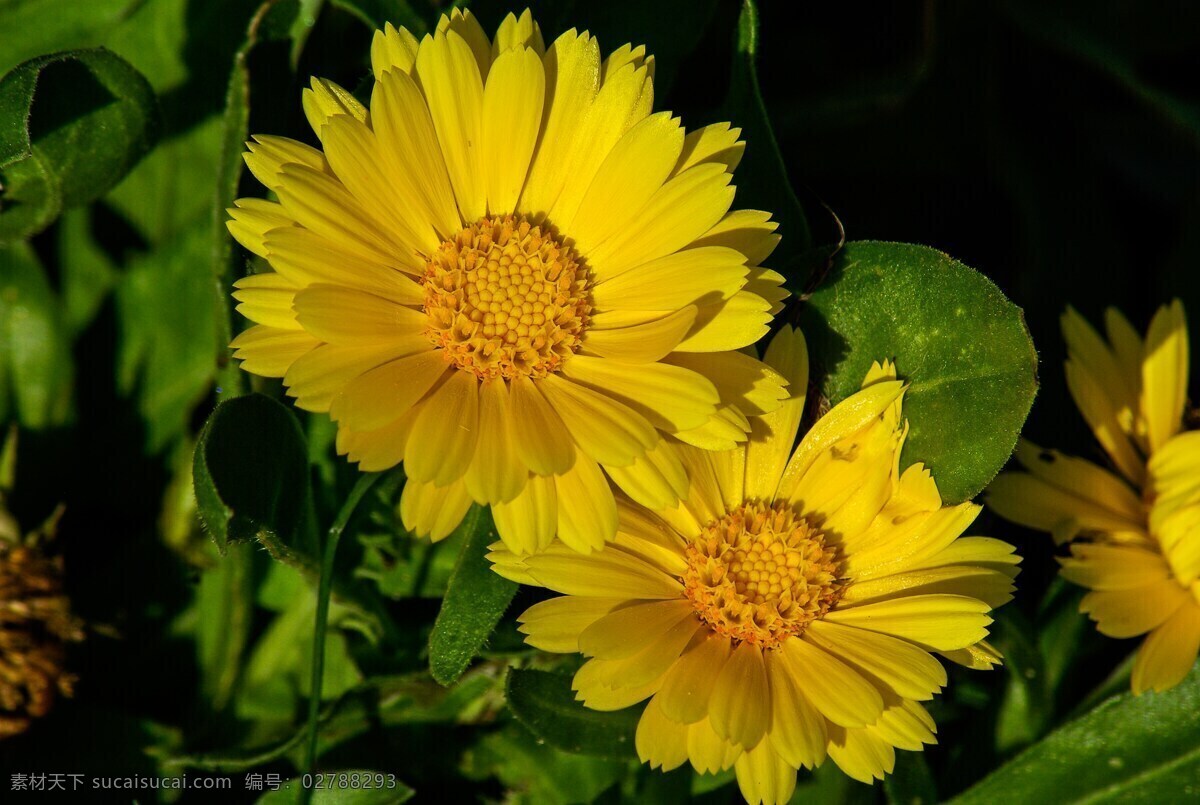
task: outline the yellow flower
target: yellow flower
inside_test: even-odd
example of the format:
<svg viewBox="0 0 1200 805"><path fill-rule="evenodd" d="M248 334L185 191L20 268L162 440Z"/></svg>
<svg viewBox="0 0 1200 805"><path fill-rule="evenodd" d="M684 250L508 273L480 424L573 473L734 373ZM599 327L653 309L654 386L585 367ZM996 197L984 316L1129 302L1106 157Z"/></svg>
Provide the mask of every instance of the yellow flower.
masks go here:
<svg viewBox="0 0 1200 805"><path fill-rule="evenodd" d="M233 342L247 371L282 380L301 409L329 413L338 424L337 448L366 470L383 470L403 461L408 477L400 511L408 528L441 539L460 521L472 501L491 505L501 535L516 552L534 551L558 535L582 552L600 547L616 532L617 512L605 473L630 495L649 505L673 505L687 482L675 455L660 448L665 434L706 449L726 449L747 438L748 418L776 408L785 396L781 378L738 350L760 339L785 295L780 274L760 266L779 240L768 212L733 210L732 173L743 151L738 130L721 123L689 132L668 113L652 114L653 60L642 47L622 46L602 60L596 39L571 29L546 49L529 12L506 18L491 43L472 14L457 10L419 43L406 29L377 31L371 53L375 82L368 108L335 83L315 78L303 107L324 151L281 137L259 136L248 145L247 165L280 200L240 199L228 225L235 238L274 270L238 281L239 311L256 323Z"/></svg>
<svg viewBox="0 0 1200 805"><path fill-rule="evenodd" d="M1178 300L1156 312L1144 342L1120 312L1110 308L1106 314L1107 342L1072 308L1062 318L1068 348L1067 381L1076 403L1112 461L1115 471L1023 441L1016 456L1028 472L1005 472L990 485L986 502L1000 515L1019 524L1051 533L1058 544L1070 542L1071 557L1060 558L1062 577L1091 590L1081 601L1081 610L1096 621L1099 632L1119 639L1149 634L1137 656L1131 677L1134 694L1173 687L1189 672L1200 649L1200 432L1183 432L1188 380L1188 341L1183 306Z"/></svg>
<svg viewBox="0 0 1200 805"><path fill-rule="evenodd" d="M495 544L491 559L501 575L566 594L530 607L520 618L528 643L551 652L581 652L589 657L572 682L585 706L602 710L624 708L649 698L637 728L637 749L644 762L669 770L689 761L702 774L733 767L748 802L787 802L793 791L797 768L819 766L828 755L849 775L867 783L892 771L895 747L917 751L934 740L934 722L919 702L931 699L947 682L945 671L932 652L971 667L991 667L1000 658L985 642L990 610L1010 599L1019 559L1003 541L980 537L958 538L981 508L970 503L944 507L930 473L919 463L900 473L898 459L908 429L900 416L904 387L891 363L873 365L861 391L839 404L813 426L792 452L805 402L807 355L801 333L786 328L768 348L765 360L789 379L793 396L778 410L755 421L749 445L716 454L680 447L691 483L684 503L656 513L622 500L618 538L601 553L577 558L555 545L535 556L519 557Z"/></svg>

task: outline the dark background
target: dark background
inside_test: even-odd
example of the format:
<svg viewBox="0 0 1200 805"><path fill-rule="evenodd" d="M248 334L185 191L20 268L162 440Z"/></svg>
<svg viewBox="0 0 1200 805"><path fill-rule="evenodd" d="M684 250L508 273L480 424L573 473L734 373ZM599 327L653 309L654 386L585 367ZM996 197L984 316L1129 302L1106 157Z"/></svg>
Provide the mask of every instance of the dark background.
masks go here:
<svg viewBox="0 0 1200 805"><path fill-rule="evenodd" d="M1093 458L1100 454L1065 389L1058 318L1069 303L1097 324L1106 306L1117 305L1143 331L1156 307L1177 295L1191 308L1193 345L1200 340L1200 4L1159 0L802 3L762 2L760 83L787 168L819 244L836 241L839 221L847 237L930 244L984 273L1022 308L1041 359L1041 389L1025 432L1035 442ZM76 606L87 621L107 626L74 653L80 692L28 735L0 745L3 769L47 768L47 758L63 759L61 771L150 771L152 746L218 745L221 729L204 710L192 639L168 631L194 594L203 562L194 561L200 536L162 510L195 434L214 404L213 375L194 381L173 431L156 435L139 394L146 381L119 383L129 315L107 295L73 337L75 419L63 427L23 434L13 510L30 527L62 500L68 504L60 535ZM1008 525L984 513L972 531L1015 542L1026 559L1017 600L1002 611L996 630L1009 670L953 673L950 689L935 707L941 744L924 753L943 797L961 789L1068 715L1136 646L1100 638L1074 609L1079 594L1052 582L1056 567L1049 538ZM689 128L715 121L728 89L738 3L730 1L547 3L533 4L548 43L565 27L590 28L605 54L626 41L643 42L660 57L655 108L679 112ZM300 112L299 91L314 72L355 88L366 77L371 29L336 4L324 4L293 75L286 44L263 44L252 53L252 130L311 139ZM160 90L167 144L180 144L222 109L227 73L253 3L183 1L185 79ZM399 743L448 754L425 769L415 756L402 761L411 783L427 777L445 797L501 796L496 780L471 781L446 777L473 732L452 728L402 735ZM116 203L101 202L74 219L117 268L159 247ZM65 222L34 240L58 291L72 282L65 268ZM490 34L508 8L490 0L473 5ZM106 28L45 49L107 42ZM841 798L872 800L879 791L853 785ZM437 602L426 602L406 618L431 620ZM385 752L378 745L359 756L364 764ZM737 795L728 786L709 797L722 802ZM149 309L162 328L175 326L161 311ZM415 11L432 21L431 6L416 1Z"/></svg>

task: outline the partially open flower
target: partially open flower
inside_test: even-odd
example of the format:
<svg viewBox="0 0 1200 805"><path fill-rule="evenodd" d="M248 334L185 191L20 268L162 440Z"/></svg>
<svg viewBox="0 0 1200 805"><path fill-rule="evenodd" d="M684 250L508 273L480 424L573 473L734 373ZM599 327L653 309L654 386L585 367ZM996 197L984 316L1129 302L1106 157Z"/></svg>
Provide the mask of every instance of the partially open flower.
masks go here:
<svg viewBox="0 0 1200 805"><path fill-rule="evenodd" d="M1148 635L1137 656L1132 675L1133 693L1171 688L1186 676L1200 651L1200 431L1184 431L1187 395L1189 349L1183 306L1177 301L1157 311L1144 341L1118 311L1110 308L1106 316L1107 342L1073 309L1062 317L1068 347L1067 378L1074 399L1111 460L1113 470L1023 441L1016 456L1027 472L1005 472L988 487L987 504L1003 517L1026 526L1050 532L1057 543L1070 542L1070 556L1061 558L1063 577L1090 590L1080 604L1104 635L1121 638Z"/></svg>
<svg viewBox="0 0 1200 805"><path fill-rule="evenodd" d="M832 408L795 446L807 381L807 357L802 336L785 328L769 347L765 360L789 379L793 396L779 410L756 421L749 445L720 453L679 447L691 485L681 505L653 512L622 499L617 540L597 555L571 558L558 546L525 558L493 545L492 562L500 575L565 594L530 607L520 618L529 644L551 652L581 652L590 658L573 678L582 703L600 711L626 707L648 699L637 730L637 753L652 766L671 769L688 762L702 774L734 767L741 790L749 802L783 803L793 795L797 768L818 766L829 756L849 775L866 783L892 771L896 748L919 750L934 740L934 722L920 702L932 699L948 680L934 653L971 667L991 667L1000 658L985 642L991 609L1010 600L1019 559L1008 544L984 537L959 537L980 511L973 503L945 507L930 473L918 463L901 472L898 459L908 430L901 411L905 386L890 363L874 365L861 391Z"/></svg>
<svg viewBox="0 0 1200 805"><path fill-rule="evenodd" d="M238 281L239 310L256 324L233 342L245 370L281 379L302 409L329 413L338 423L337 448L366 470L383 470L403 461L408 478L400 510L407 527L437 539L450 533L473 502L492 505L499 534L515 552L534 552L558 535L566 545L584 552L601 547L617 532L616 506L605 475L645 505L672 506L686 489L683 467L663 443L667 435L706 449L726 449L746 439L750 418L777 408L785 395L779 375L739 350L761 338L785 294L780 274L760 266L779 240L769 213L732 209L732 175L743 151L738 129L720 123L689 132L667 112L653 114L653 59L642 47L622 46L602 60L596 39L571 29L547 48L529 12L506 18L491 41L470 12L453 11L422 41L390 26L377 34L371 52L375 81L369 107L329 80L314 80L303 107L324 151L281 137L259 136L249 146L248 167L280 200L241 199L231 211L230 233L274 270Z"/></svg>

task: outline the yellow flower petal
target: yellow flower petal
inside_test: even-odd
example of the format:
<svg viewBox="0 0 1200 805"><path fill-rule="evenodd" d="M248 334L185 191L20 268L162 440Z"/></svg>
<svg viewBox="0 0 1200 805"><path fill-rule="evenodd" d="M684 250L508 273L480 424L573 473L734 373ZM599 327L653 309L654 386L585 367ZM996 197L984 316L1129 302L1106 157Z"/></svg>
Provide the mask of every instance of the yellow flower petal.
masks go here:
<svg viewBox="0 0 1200 805"><path fill-rule="evenodd" d="M767 739L753 749L742 754L735 763L736 774L740 792L748 803L762 803L762 805L784 805L791 800L796 784L796 769L783 760Z"/></svg>
<svg viewBox="0 0 1200 805"><path fill-rule="evenodd" d="M644 417L625 405L606 395L550 373L536 383L547 401L561 416L575 443L592 458L607 465L626 466L657 442L656 430Z"/></svg>
<svg viewBox="0 0 1200 805"><path fill-rule="evenodd" d="M813 706L803 692L800 680L794 676L779 652L768 652L767 657L767 667L772 699L772 721L769 733L770 742L782 758L794 768L804 767L813 768L821 764L826 755L827 731L826 720Z"/></svg>
<svg viewBox="0 0 1200 805"><path fill-rule="evenodd" d="M570 158L577 139L583 130L583 122L594 100L600 86L600 60L598 42L586 33L580 34L572 28L560 36L548 49L543 61L546 76L547 104L542 133L518 207L536 214L549 211L572 173L573 167Z"/></svg>
<svg viewBox="0 0 1200 805"><path fill-rule="evenodd" d="M719 736L748 749L758 745L770 724L771 710L770 690L761 649L754 644L743 642L734 649L728 660L717 675L709 701L708 714L713 728Z"/></svg>
<svg viewBox="0 0 1200 805"><path fill-rule="evenodd" d="M774 500L779 482L792 451L805 405L808 381L808 355L804 336L798 328L785 325L772 340L763 359L787 381L788 397L779 408L753 420L751 435L746 446L746 458L744 499Z"/></svg>
<svg viewBox="0 0 1200 805"><path fill-rule="evenodd" d="M523 462L535 473L542 475L558 474L567 470L575 460L575 452L571 438L561 418L539 389L540 384L520 376L510 383L511 423L515 450Z"/></svg>
<svg viewBox="0 0 1200 805"><path fill-rule="evenodd" d="M1182 303L1176 300L1170 304L1159 309L1152 321L1145 340L1142 379L1141 410L1146 422L1149 449L1152 453L1164 446L1181 428L1187 393L1189 358L1188 334Z"/></svg>
<svg viewBox="0 0 1200 805"><path fill-rule="evenodd" d="M405 412L392 423L380 429L366 432L356 432L344 427L339 428L337 436L337 448L339 453L347 455L350 461L358 463L360 471L367 472L383 471L391 468L403 461L408 440L421 406L416 406Z"/></svg>
<svg viewBox="0 0 1200 805"><path fill-rule="evenodd" d="M326 125L331 118L339 116L347 116L366 123L369 116L367 109L348 91L333 81L313 77L311 81L311 89L304 90L302 94L302 106L311 128L318 138L323 138Z"/></svg>
<svg viewBox="0 0 1200 805"><path fill-rule="evenodd" d="M349 382L330 404L330 413L333 419L355 430L365 431L383 427L421 399L448 370L448 365L437 351L426 351L402 357L365 372Z"/></svg>
<svg viewBox="0 0 1200 805"><path fill-rule="evenodd" d="M741 132L740 128L732 128L728 122L721 122L690 131L685 139L682 152L672 174L678 174L696 165L706 163L718 163L723 165L730 173L734 172L744 153L745 143L739 139Z"/></svg>
<svg viewBox="0 0 1200 805"><path fill-rule="evenodd" d="M543 38L538 24L533 20L531 10L525 9L518 18L512 11L504 17L498 29L492 47L493 60L503 53L513 48L526 47L532 48L539 56L544 55L545 49Z"/></svg>
<svg viewBox="0 0 1200 805"><path fill-rule="evenodd" d="M598 277L607 279L685 247L717 223L729 209L734 196L729 175L721 165L706 164L694 167L665 183L639 211L633 224L619 234L609 238L588 253L588 260Z"/></svg>
<svg viewBox="0 0 1200 805"><path fill-rule="evenodd" d="M455 31L449 30L424 38L417 59L417 69L462 217L466 221L475 221L486 213L486 175L481 156L483 101L483 86L479 65L470 45Z"/></svg>
<svg viewBox="0 0 1200 805"><path fill-rule="evenodd" d="M1177 584L1163 584L1159 583L1138 588L1089 592L1080 602L1080 611L1085 613L1097 623L1097 630L1110 637L1124 638L1138 636L1159 627L1183 606L1192 604L1194 600L1190 594Z"/></svg>
<svg viewBox="0 0 1200 805"><path fill-rule="evenodd" d="M608 280L601 279L592 290L593 303L600 309L645 310L653 311L672 310L694 303L711 303L732 298L745 283L747 271L744 254L724 247L701 247L677 252L647 263Z"/></svg>
<svg viewBox="0 0 1200 805"><path fill-rule="evenodd" d="M388 342L400 344L405 352L433 351L433 346L422 332L426 321L424 314L414 309L366 292L343 286L324 284L315 284L297 292L293 305L298 322L312 335L326 342L345 345Z"/></svg>
<svg viewBox="0 0 1200 805"><path fill-rule="evenodd" d="M579 635L592 624L624 603L624 599L569 596L559 596L535 604L527 609L518 619L520 624L519 631L524 634L526 643L541 650L560 653L579 652Z"/></svg>
<svg viewBox="0 0 1200 805"><path fill-rule="evenodd" d="M375 295L399 305L417 306L423 304L424 292L420 285L395 267L372 261L338 250L329 242L307 229L292 226L284 228L276 228L266 234L263 245L264 254L278 273L300 287L316 284L332 284Z"/></svg>
<svg viewBox="0 0 1200 805"><path fill-rule="evenodd" d="M866 671L887 685L900 696L920 701L930 699L946 685L947 677L944 668L929 653L906 641L876 632L859 629L829 621L818 621L810 624L807 638L832 654Z"/></svg>
<svg viewBox="0 0 1200 805"><path fill-rule="evenodd" d="M650 116L633 126L611 147L578 205L578 209L572 217L564 217L564 225L572 234L581 253L585 256L616 234L626 231L636 220L637 213L653 196L668 178L684 141L684 133L679 120L664 112ZM555 206L555 214L562 216L562 199ZM669 309L675 305L663 304L649 309ZM602 90L595 108L599 108L606 91ZM596 306L607 307L606 302L597 298ZM603 282L594 291L599 294Z"/></svg>
<svg viewBox="0 0 1200 805"><path fill-rule="evenodd" d="M483 96L482 163L486 172L487 208L493 214L515 212L518 199L525 182L541 125L546 82L542 60L533 49L514 49L507 51L497 58L489 74Z"/></svg>
<svg viewBox="0 0 1200 805"><path fill-rule="evenodd" d="M815 423L811 430L804 436L785 469L776 496L791 498L797 485L820 454L842 439L860 430L882 415L902 394L905 385L900 381L886 381L871 385L842 401Z"/></svg>
<svg viewBox="0 0 1200 805"><path fill-rule="evenodd" d="M465 372L450 372L442 383L431 392L415 422L406 450L406 473L410 479L444 486L463 477L473 458L479 438L480 383L476 378Z"/></svg>
<svg viewBox="0 0 1200 805"><path fill-rule="evenodd" d="M688 492L688 480L686 472L674 448L663 439L656 446L625 467L604 467L605 471L617 486L635 502L652 510L672 508Z"/></svg>
<svg viewBox="0 0 1200 805"><path fill-rule="evenodd" d="M257 323L278 329L295 330L300 329L293 307L297 287L284 277L274 272L245 276L234 283L236 290L232 296L241 303L237 306L237 311L247 318Z"/></svg>
<svg viewBox="0 0 1200 805"><path fill-rule="evenodd" d="M667 635L682 620L694 617L694 611L689 601L682 599L638 603L618 609L596 620L578 635L579 651L587 656L610 660L624 659L640 653Z"/></svg>
<svg viewBox="0 0 1200 805"><path fill-rule="evenodd" d="M397 194L423 210L424 219L440 237L447 238L457 233L462 225L449 176L425 98L415 80L404 72L390 71L377 81L372 95L373 129L378 139L388 179L396 185Z"/></svg>
<svg viewBox="0 0 1200 805"><path fill-rule="evenodd" d="M843 726L863 726L874 722L883 710L884 704L879 691L856 670L822 649L802 638L793 638L785 641L777 651L779 659L783 664L781 672L788 672L810 703L831 722Z"/></svg>
<svg viewBox="0 0 1200 805"><path fill-rule="evenodd" d="M297 406L305 410L320 412L327 412L333 399L353 378L403 355L392 342L376 342L363 345L343 346L323 344L295 361L284 376L284 384L291 395L297 399Z"/></svg>
<svg viewBox="0 0 1200 805"><path fill-rule="evenodd" d="M687 726L673 721L665 716L655 695L647 705L639 720L635 736L635 745L640 759L652 768L667 771L677 768L687 761Z"/></svg>
<svg viewBox="0 0 1200 805"><path fill-rule="evenodd" d="M697 427L714 415L720 399L716 388L708 379L694 371L661 363L628 364L613 360L578 355L567 362L561 371L564 376L597 392L618 400L645 418L656 427L669 432Z"/></svg>
<svg viewBox="0 0 1200 805"><path fill-rule="evenodd" d="M609 326L606 315L597 313L583 339L583 347L586 352L617 360L636 363L644 363L658 361L674 350L686 335L695 320L697 309L690 305L668 314L652 313L652 318L622 326Z"/></svg>
<svg viewBox="0 0 1200 805"><path fill-rule="evenodd" d="M694 769L700 774L713 774L733 766L742 753L742 748L718 736L712 727L708 718L689 725L687 739L688 755Z"/></svg>
<svg viewBox="0 0 1200 805"><path fill-rule="evenodd" d="M705 718L708 714L710 700L718 678L731 654L731 645L727 638L703 631L668 673L655 699L663 714L672 720L684 724L691 724Z"/></svg>
<svg viewBox="0 0 1200 805"><path fill-rule="evenodd" d="M833 610L825 616L831 622L887 634L939 650L955 650L974 643L987 636L987 628L992 619L986 614L990 608L986 603L973 598L957 595L932 594L907 596L895 599Z"/></svg>
<svg viewBox="0 0 1200 805"><path fill-rule="evenodd" d="M409 480L406 484L401 496L400 513L405 526L421 537L427 537L436 543L454 531L465 516L472 503L464 485L460 482L441 487Z"/></svg>
<svg viewBox="0 0 1200 805"><path fill-rule="evenodd" d="M864 783L871 784L877 779L882 779L893 770L895 762L895 752L892 746L869 729L845 729L831 725L828 752L829 756L847 776Z"/></svg>
<svg viewBox="0 0 1200 805"><path fill-rule="evenodd" d="M748 266L758 266L768 258L780 241L780 235L776 234L778 223L771 220L770 213L754 210L733 210L726 215L693 243L695 247L714 245L732 248L746 255Z"/></svg>
<svg viewBox="0 0 1200 805"><path fill-rule="evenodd" d="M409 74L414 70L419 44L415 36L404 27L397 29L388 21L382 30L377 30L372 38L371 51L372 69L377 82L382 80L385 73L391 70L396 70Z"/></svg>
<svg viewBox="0 0 1200 805"><path fill-rule="evenodd" d="M480 399L478 441L475 454L464 478L467 487L473 498L483 503L494 504L512 500L524 487L528 473L517 452L510 430L511 410L507 386L504 382L491 381L480 384Z"/></svg>
<svg viewBox="0 0 1200 805"><path fill-rule="evenodd" d="M245 370L266 377L283 377L294 362L314 349L320 342L304 331L256 325L241 333L230 345L235 351L234 358L241 361Z"/></svg>
<svg viewBox="0 0 1200 805"><path fill-rule="evenodd" d="M601 549L615 534L618 520L615 502L611 488L596 462L586 456L577 456L573 466L566 472L554 477L557 498L560 502L557 517L557 536L563 543L582 553Z"/></svg>
<svg viewBox="0 0 1200 805"><path fill-rule="evenodd" d="M1175 686L1187 675L1195 663L1200 646L1200 606L1192 601L1181 606L1170 618L1152 631L1138 651L1132 674L1132 690L1136 696L1148 690L1163 691Z"/></svg>
<svg viewBox="0 0 1200 805"><path fill-rule="evenodd" d="M558 511L556 487L552 477L532 475L527 480L521 492L511 500L492 504L492 511L498 534L509 549L518 554L529 554L547 547L553 539L557 525Z"/></svg>

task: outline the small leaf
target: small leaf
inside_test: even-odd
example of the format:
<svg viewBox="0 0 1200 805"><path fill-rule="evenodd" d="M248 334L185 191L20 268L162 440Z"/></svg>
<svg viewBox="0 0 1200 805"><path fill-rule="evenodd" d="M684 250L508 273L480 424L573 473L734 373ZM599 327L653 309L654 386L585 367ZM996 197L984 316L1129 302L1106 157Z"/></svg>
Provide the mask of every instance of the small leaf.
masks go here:
<svg viewBox="0 0 1200 805"><path fill-rule="evenodd" d="M509 671L506 683L506 693L509 706L516 718L538 737L557 748L567 752L613 758L634 757L634 735L642 708L634 707L608 712L588 709L575 698L569 676L536 670L514 669Z"/></svg>
<svg viewBox="0 0 1200 805"><path fill-rule="evenodd" d="M814 363L826 372L821 390L834 405L858 390L872 362L893 359L900 377L909 383L903 409L911 429L901 458L902 468L920 460L930 468L945 500L953 504L970 498L982 490L1009 458L1037 391L1037 358L1020 309L1010 302L992 282L974 270L928 247L897 243L859 242L846 245L826 283L812 295L802 320Z"/></svg>
<svg viewBox="0 0 1200 805"><path fill-rule="evenodd" d="M104 48L50 54L27 61L0 79L0 239L18 239L43 230L64 208L91 202L114 186L149 150L158 137L158 110L154 94L145 78L124 60Z"/></svg>
<svg viewBox="0 0 1200 805"><path fill-rule="evenodd" d="M487 546L498 539L489 509L475 505L468 513L453 535L462 535L465 539L430 638L430 669L434 679L446 686L459 678L493 631L516 592L518 585L495 574L486 559Z"/></svg>
<svg viewBox="0 0 1200 805"><path fill-rule="evenodd" d="M309 494L308 469L304 439L296 420L285 406L263 395L254 394L226 401L216 408L200 435L194 455L193 477L201 518L220 550L225 551L228 543L259 538L278 559L289 563L306 564L297 557L314 553L298 545Z"/></svg>
<svg viewBox="0 0 1200 805"><path fill-rule="evenodd" d="M1200 775L1200 676L1200 671L1194 670L1178 687L1162 693L1148 693L1136 698L1127 692L1112 698L1038 742L953 801L954 805L983 805L995 802L1052 802L1059 803L1142 802L1149 803L1177 801L1193 790Z"/></svg>
<svg viewBox="0 0 1200 805"><path fill-rule="evenodd" d="M800 290L807 279L802 258L811 246L811 234L805 214L788 178L788 173L761 94L756 65L759 44L757 7L753 0L743 0L737 29L730 87L722 112L734 126L742 128L742 138L746 143L745 154L737 170L737 207L770 211L777 222L782 239L772 258L772 266L785 275L791 288Z"/></svg>
<svg viewBox="0 0 1200 805"><path fill-rule="evenodd" d="M15 421L28 428L37 429L64 424L70 417L73 368L69 337L65 330L61 306L32 248L27 243L0 247L0 421Z"/></svg>

